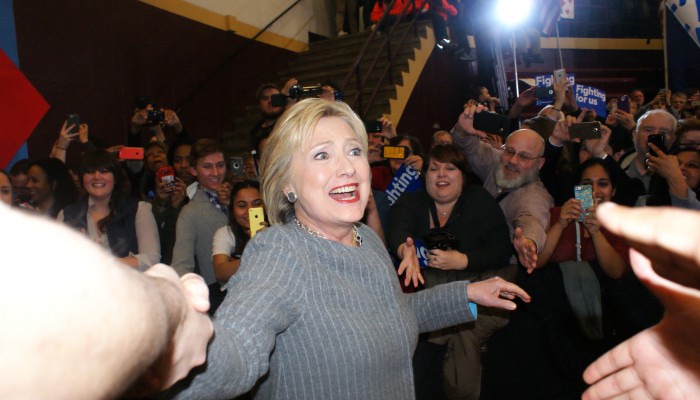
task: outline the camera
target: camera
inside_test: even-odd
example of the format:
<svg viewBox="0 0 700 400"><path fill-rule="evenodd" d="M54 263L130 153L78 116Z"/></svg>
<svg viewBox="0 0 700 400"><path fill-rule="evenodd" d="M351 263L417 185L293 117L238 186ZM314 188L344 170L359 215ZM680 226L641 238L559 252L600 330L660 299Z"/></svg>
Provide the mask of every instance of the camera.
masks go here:
<svg viewBox="0 0 700 400"><path fill-rule="evenodd" d="M164 112L156 109L151 109L147 111L147 115L146 119L148 124L151 125L156 125L161 123L164 119Z"/></svg>
<svg viewBox="0 0 700 400"><path fill-rule="evenodd" d="M319 95L324 91L320 85L308 86L303 86L296 84L289 89L289 97L297 100L303 98L314 97Z"/></svg>
<svg viewBox="0 0 700 400"><path fill-rule="evenodd" d="M323 85L303 86L296 84L289 89L289 93L288 97L297 100L304 98L315 97L323 93ZM344 98L344 94L341 90L337 89L332 84L328 84L334 89L334 99L337 101L342 101Z"/></svg>
<svg viewBox="0 0 700 400"><path fill-rule="evenodd" d="M436 249L443 250L450 250L456 247L457 243L456 237L443 229L439 229L433 228L428 235L423 238L423 242L428 250L432 250Z"/></svg>

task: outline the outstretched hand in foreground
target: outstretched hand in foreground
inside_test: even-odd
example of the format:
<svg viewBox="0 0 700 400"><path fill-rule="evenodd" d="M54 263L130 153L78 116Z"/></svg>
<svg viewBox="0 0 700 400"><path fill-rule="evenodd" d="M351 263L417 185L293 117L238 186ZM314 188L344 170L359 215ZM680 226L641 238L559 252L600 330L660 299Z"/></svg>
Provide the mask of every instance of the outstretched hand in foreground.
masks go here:
<svg viewBox="0 0 700 400"><path fill-rule="evenodd" d="M583 379L592 386L582 395L585 400L621 398L638 399L694 399L700 392L700 260L700 233L697 228L700 224L700 213L666 208L652 208L630 209L606 203L598 208L598 217L609 231L626 238L632 244L631 261L633 270L640 279L665 306L665 315L660 323L632 337L601 357L587 368Z"/></svg>

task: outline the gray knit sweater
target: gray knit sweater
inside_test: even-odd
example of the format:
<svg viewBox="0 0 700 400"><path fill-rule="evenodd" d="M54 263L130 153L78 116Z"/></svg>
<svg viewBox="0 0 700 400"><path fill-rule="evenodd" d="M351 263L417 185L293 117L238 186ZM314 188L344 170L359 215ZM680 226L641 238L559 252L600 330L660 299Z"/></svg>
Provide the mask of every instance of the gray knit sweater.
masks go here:
<svg viewBox="0 0 700 400"><path fill-rule="evenodd" d="M256 398L273 399L412 399L414 395L411 361L418 333L473 320L468 304L465 282L455 282L408 295L401 292L395 270L381 241L368 227L361 225L358 230L363 239L362 247L351 247L313 236L292 223L268 228L249 242L244 252L240 269L227 285L228 295L214 318L215 337L208 350L208 363L205 370L195 377L190 387L177 396L182 399L228 399L248 391L263 376Z"/></svg>
<svg viewBox="0 0 700 400"><path fill-rule="evenodd" d="M176 242L173 250L172 267L181 275L195 271L195 256L199 269L199 273L208 285L216 282L212 258L212 244L214 233L221 227L228 223L228 217L214 206L202 190L197 190L190 202L183 208L179 215L176 226Z"/></svg>

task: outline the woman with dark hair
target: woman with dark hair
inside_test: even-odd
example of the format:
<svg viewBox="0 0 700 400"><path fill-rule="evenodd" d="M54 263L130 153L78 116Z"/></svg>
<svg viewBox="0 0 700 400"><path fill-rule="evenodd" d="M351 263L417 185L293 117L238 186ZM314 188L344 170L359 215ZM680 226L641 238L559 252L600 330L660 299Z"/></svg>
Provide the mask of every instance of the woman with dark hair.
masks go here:
<svg viewBox="0 0 700 400"><path fill-rule="evenodd" d="M263 202L261 196L259 182L247 180L236 183L233 187L231 194L232 202L229 217L229 224L218 229L213 238L213 261L216 278L220 282L225 282L236 273L240 264L240 258L246 245L250 239L250 233L251 229L248 211L254 207L263 207Z"/></svg>
<svg viewBox="0 0 700 400"><path fill-rule="evenodd" d="M115 256L128 265L142 271L160 261L160 245L156 223L152 213L150 204L136 200L127 196L124 190L125 174L120 164L112 154L102 149L84 155L79 170L80 179L86 193L80 200L66 207L58 216L58 220L84 232L87 236L110 251Z"/></svg>
<svg viewBox="0 0 700 400"><path fill-rule="evenodd" d="M467 185L466 178L468 171L465 153L454 145L443 145L432 148L428 157L428 165L425 175L425 190L403 194L391 208L387 238L388 246L402 262L401 266L413 271L419 268L415 263L415 253L426 255L422 262L426 267L423 271L426 289L440 284L462 280L473 282L481 281L497 275L509 280L507 273L512 273L515 269L507 267L513 251L504 214L495 199L480 185ZM429 391L444 389L448 398L479 398L481 365L480 361L481 349L490 335L506 323L507 319L495 312L479 309L476 323L431 333L428 342L420 341L414 360L414 366L421 371L443 371L432 381L438 386L427 390L426 382L416 381L417 389ZM433 366L429 359L440 361ZM427 353L436 353L434 358Z"/></svg>
<svg viewBox="0 0 700 400"><path fill-rule="evenodd" d="M27 174L28 178L27 188L29 192L30 198L29 206L42 214L55 218L59 212L67 205L75 201L79 196L78 191L71 177L68 169L62 161L54 158L41 159L30 163Z"/></svg>

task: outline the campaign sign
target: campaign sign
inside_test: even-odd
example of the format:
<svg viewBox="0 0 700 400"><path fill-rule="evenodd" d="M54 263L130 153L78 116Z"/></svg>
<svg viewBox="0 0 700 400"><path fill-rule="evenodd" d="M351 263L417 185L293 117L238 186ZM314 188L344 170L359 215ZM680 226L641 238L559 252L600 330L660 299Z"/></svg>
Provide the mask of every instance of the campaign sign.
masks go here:
<svg viewBox="0 0 700 400"><path fill-rule="evenodd" d="M419 177L419 173L413 169L410 165L403 164L396 172L392 180L385 191L390 203L390 206L394 204L403 193L416 191L423 188L423 184Z"/></svg>
<svg viewBox="0 0 700 400"><path fill-rule="evenodd" d="M596 112L597 116L606 117L606 92L602 90L586 85L577 84L575 87L575 98L579 107L583 108L592 109Z"/></svg>
<svg viewBox="0 0 700 400"><path fill-rule="evenodd" d="M429 255L430 257L429 250L425 246L422 241L414 238L414 244L416 249L417 257L419 262L419 266L422 268L428 267Z"/></svg>
<svg viewBox="0 0 700 400"><path fill-rule="evenodd" d="M535 77L535 82L536 86L541 87L545 87L552 86L554 81L553 75L541 75ZM537 99L536 106L544 106L549 105L553 103L553 98L543 98L541 99ZM575 83L575 74L571 73L571 74L567 73L567 78L571 87L574 87Z"/></svg>

